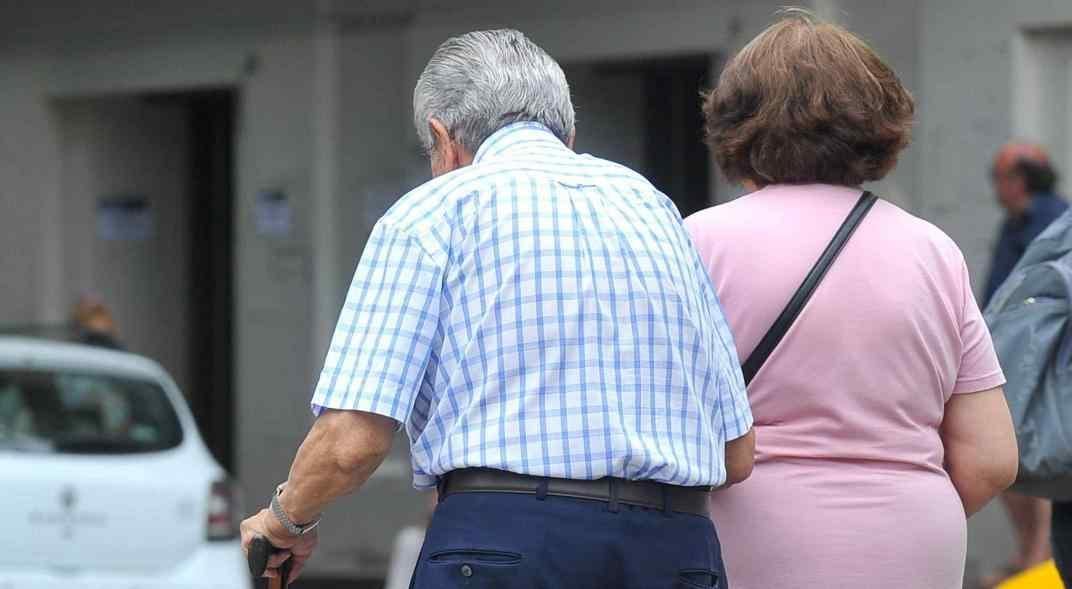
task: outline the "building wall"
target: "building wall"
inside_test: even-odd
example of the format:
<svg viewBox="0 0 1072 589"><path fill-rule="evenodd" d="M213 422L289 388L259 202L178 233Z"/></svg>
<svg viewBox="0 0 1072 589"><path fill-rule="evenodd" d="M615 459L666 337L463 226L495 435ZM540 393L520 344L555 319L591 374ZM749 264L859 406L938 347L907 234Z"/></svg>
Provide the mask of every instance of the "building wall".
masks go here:
<svg viewBox="0 0 1072 589"><path fill-rule="evenodd" d="M235 277L235 387L237 398L237 472L250 508L265 504L264 492L287 477L290 461L311 420L308 408L308 395L315 370L310 352L312 301L311 284L317 271L312 243L314 204L312 173L314 153L312 88L314 67L313 47L309 38L262 39L246 48L239 55L255 55L256 69L241 79L238 130ZM257 195L266 190L280 190L286 195L294 216L290 234L282 237L259 235L254 222Z"/></svg>
<svg viewBox="0 0 1072 589"><path fill-rule="evenodd" d="M68 299L46 287L61 279L63 271L59 226L60 209L57 201L59 181L59 139L43 88L44 68L40 59L17 57L0 60L0 126L5 130L0 137L0 253L0 326L61 320L61 310Z"/></svg>
<svg viewBox="0 0 1072 589"><path fill-rule="evenodd" d="M106 302L114 316L121 344L160 361L185 390L190 381L188 325L190 254L188 163L189 150L187 113L177 104L150 103L140 98L103 98L59 102L52 107L59 120L62 150L60 197L64 269L61 291L76 296L89 292ZM103 199L139 198L147 205L148 225L143 234L105 235L98 226L98 207Z"/></svg>
<svg viewBox="0 0 1072 589"><path fill-rule="evenodd" d="M1031 30L1015 39L1012 46L1013 83L1012 88L1012 126L1014 135L1031 138L1046 145L1050 150L1058 169L1067 174L1072 171L1072 22L1063 26L1056 26L1043 30ZM1070 185L1066 182L1064 186L1067 192Z"/></svg>
<svg viewBox="0 0 1072 589"><path fill-rule="evenodd" d="M1050 0L951 2L939 0L929 0L923 3L920 24L920 78L921 86L919 127L916 135L920 150L918 210L924 217L933 220L953 237L966 253L976 288L982 285L1000 216L988 181L988 169L994 153L1001 144L1022 131L1013 127L1014 47L1021 42L1024 31L1041 25L1052 27L1072 23L1072 3ZM1068 126L1066 121L1050 121L1055 125Z"/></svg>

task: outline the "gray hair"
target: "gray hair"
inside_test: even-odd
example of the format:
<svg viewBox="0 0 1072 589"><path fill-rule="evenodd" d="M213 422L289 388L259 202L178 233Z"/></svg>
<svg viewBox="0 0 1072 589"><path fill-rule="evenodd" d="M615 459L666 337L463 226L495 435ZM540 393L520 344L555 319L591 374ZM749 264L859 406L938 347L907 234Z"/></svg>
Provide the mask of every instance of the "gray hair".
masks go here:
<svg viewBox="0 0 1072 589"><path fill-rule="evenodd" d="M449 39L437 49L415 85L413 101L416 130L426 150L432 151L434 139L428 124L431 119L437 119L450 131L452 138L474 155L488 137L501 128L515 122L529 121L543 124L565 143L574 132L575 115L566 78L560 66L543 50L518 31L510 29L473 32Z"/></svg>

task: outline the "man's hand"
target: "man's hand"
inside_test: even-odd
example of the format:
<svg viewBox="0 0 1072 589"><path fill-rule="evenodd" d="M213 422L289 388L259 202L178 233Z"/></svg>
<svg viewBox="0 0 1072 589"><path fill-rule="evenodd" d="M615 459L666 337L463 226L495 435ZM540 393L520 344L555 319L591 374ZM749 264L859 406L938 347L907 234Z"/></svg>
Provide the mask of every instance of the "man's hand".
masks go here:
<svg viewBox="0 0 1072 589"><path fill-rule="evenodd" d="M300 536L291 535L268 509L263 510L241 522L241 543L244 552L248 558L250 542L259 535L269 541L278 551L270 557L264 577L278 577L278 570L288 558L292 559L292 566L288 582L292 582L298 578L306 562L311 556L318 543L317 530L313 529L307 534Z"/></svg>
<svg viewBox="0 0 1072 589"><path fill-rule="evenodd" d="M390 418L358 411L323 410L299 449L287 480L285 489L278 498L280 506L292 521L311 522L333 501L352 492L362 485L387 456L393 439L395 422ZM242 547L248 558L250 542L260 535L280 551L270 557L265 576L277 577L279 568L288 558L292 558L291 580L297 578L317 544L316 529L303 536L292 535L266 508L241 523Z"/></svg>

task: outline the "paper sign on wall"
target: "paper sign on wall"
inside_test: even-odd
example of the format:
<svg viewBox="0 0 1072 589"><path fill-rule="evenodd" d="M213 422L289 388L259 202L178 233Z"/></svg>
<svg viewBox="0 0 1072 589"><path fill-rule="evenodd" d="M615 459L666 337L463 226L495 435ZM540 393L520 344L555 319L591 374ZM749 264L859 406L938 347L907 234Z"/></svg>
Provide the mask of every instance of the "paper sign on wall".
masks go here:
<svg viewBox="0 0 1072 589"><path fill-rule="evenodd" d="M265 190L258 194L255 206L255 223L258 234L271 237L286 237L290 235L292 224L292 211L286 194L278 190Z"/></svg>
<svg viewBox="0 0 1072 589"><path fill-rule="evenodd" d="M142 241L152 237L154 229L153 217L151 208L147 198L142 195L124 195L98 198L96 217L97 234L100 239L108 241Z"/></svg>

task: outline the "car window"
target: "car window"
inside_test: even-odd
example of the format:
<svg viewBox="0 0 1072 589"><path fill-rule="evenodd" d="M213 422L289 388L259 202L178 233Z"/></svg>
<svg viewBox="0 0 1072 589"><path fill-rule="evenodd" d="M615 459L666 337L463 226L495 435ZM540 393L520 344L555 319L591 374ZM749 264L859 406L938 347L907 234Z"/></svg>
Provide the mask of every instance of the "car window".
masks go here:
<svg viewBox="0 0 1072 589"><path fill-rule="evenodd" d="M27 452L94 454L122 454L161 451L175 447L183 441L181 425L170 401L159 385L150 381L96 374L31 370L16 371L0 369L0 452L16 451Z"/></svg>

